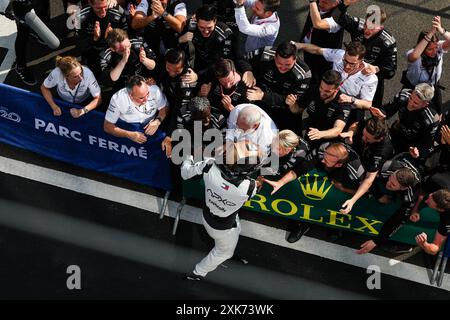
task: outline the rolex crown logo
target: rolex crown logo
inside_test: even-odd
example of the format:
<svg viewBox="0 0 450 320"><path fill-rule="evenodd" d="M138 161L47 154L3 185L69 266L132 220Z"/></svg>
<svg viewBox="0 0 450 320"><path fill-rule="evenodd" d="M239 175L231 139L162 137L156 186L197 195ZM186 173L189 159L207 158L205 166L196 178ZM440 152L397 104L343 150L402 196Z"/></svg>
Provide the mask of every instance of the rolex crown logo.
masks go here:
<svg viewBox="0 0 450 320"><path fill-rule="evenodd" d="M327 194L332 186L331 182L330 185L325 189L327 183L328 177L324 177L322 183L320 187L318 187L318 179L319 175L315 174L313 175L314 177L314 181L312 185L312 188L311 186L310 179L309 181L310 174L303 175L306 179L306 185L303 184L301 178L298 179L300 183L303 193L308 199L315 200L315 201L324 199Z"/></svg>

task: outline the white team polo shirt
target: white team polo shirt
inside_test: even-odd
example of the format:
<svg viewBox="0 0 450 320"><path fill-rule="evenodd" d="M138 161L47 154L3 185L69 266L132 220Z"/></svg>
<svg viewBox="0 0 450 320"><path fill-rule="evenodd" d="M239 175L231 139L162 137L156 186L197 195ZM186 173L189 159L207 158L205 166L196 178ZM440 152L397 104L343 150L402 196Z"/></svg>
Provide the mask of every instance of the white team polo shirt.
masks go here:
<svg viewBox="0 0 450 320"><path fill-rule="evenodd" d="M373 101L377 87L378 82L378 78L375 74L371 75L365 75L360 71L350 76L344 71L344 64L343 60L345 55L345 50L337 49L324 49L324 53L323 55L326 60L333 63L333 70L337 71L341 74L342 80L340 88L340 91L350 96L360 99L369 101ZM364 61L364 65L367 66L367 65Z"/></svg>
<svg viewBox="0 0 450 320"><path fill-rule="evenodd" d="M120 119L123 121L130 123L145 123L151 121L156 118L158 111L169 105L165 95L162 92L158 86L153 85L148 87L149 91L148 101L144 104L139 106L132 101L125 87L124 88L115 93L111 99L108 109L105 116L105 120L114 124Z"/></svg>
<svg viewBox="0 0 450 320"><path fill-rule="evenodd" d="M237 122L238 116L241 110L245 107L252 104L240 104L233 109L230 113L227 122L226 139L235 142L245 140L249 140L253 143L257 145L265 152L269 152L271 147L272 142L275 136L277 136L278 132L277 126L267 113L259 107L252 105L258 108L261 115L261 119L259 127L255 131L245 134L241 130L237 128Z"/></svg>
<svg viewBox="0 0 450 320"><path fill-rule="evenodd" d="M59 67L56 67L47 77L44 81L43 85L49 89L55 87L61 99L70 103L78 104L84 102L90 95L94 98L100 96L101 90L94 75L90 69L86 66L82 66L83 74L83 79L74 89L70 89L64 76L62 72Z"/></svg>
<svg viewBox="0 0 450 320"><path fill-rule="evenodd" d="M443 45L446 41L438 41L438 49L437 56L439 61L438 65L434 69L431 78L425 68L422 65L422 59L420 58L416 60L416 61L412 63L408 63L407 73L407 77L411 84L415 86L420 83L426 83L434 85L440 80L442 73L443 59L443 55L449 52L444 50ZM411 49L405 53L407 57L415 49Z"/></svg>

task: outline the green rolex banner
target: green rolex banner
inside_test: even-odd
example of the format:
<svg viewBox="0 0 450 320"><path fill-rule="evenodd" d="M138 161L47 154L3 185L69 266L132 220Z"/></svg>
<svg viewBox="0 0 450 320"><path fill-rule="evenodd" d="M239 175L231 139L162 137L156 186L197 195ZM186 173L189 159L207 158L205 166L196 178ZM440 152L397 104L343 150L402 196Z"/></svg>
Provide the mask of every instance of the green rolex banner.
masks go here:
<svg viewBox="0 0 450 320"><path fill-rule="evenodd" d="M272 187L266 184L254 197L245 203L243 209L306 222L357 233L373 237L377 236L383 224L395 211L400 205L400 200L387 204L380 204L374 199L367 196L361 198L354 206L350 214L341 214L339 210L341 206L351 196L335 188L326 175L322 172L314 170L281 188L277 193L271 196ZM426 232L431 242L434 237L439 220L439 214L430 208L422 208L421 213L421 219L418 223L407 222L392 236L392 240L411 244L415 244L415 236L422 232ZM204 189L202 180L183 180L183 194L186 198L203 199L204 195Z"/></svg>

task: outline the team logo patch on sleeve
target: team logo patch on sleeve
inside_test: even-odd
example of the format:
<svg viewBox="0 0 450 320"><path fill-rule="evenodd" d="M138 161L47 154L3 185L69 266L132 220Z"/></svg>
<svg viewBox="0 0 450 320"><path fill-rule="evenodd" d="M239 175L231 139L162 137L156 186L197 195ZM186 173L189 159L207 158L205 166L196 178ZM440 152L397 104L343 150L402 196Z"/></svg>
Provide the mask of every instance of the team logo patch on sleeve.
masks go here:
<svg viewBox="0 0 450 320"><path fill-rule="evenodd" d="M224 183L223 182L221 187L225 190L228 191L229 189L229 185L228 185Z"/></svg>

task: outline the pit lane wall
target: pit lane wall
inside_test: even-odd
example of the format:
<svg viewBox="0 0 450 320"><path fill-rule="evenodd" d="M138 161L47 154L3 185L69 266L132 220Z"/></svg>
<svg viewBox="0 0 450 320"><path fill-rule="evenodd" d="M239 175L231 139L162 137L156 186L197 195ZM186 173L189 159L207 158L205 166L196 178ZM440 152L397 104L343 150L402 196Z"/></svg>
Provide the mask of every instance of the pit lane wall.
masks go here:
<svg viewBox="0 0 450 320"><path fill-rule="evenodd" d="M58 117L54 116L50 107L41 95L0 83L0 141L27 150L74 165L104 173L152 187L167 190L171 189L170 163L161 149L160 145L165 135L160 130L143 145L135 143L128 139L118 138L105 133L103 129L104 113L98 112L94 110L76 119L72 118L69 111L72 107L80 108L80 106L72 105L59 100L54 101L62 108L62 115ZM125 129L143 131L140 125L118 122L118 126Z"/></svg>
<svg viewBox="0 0 450 320"><path fill-rule="evenodd" d="M383 224L395 211L401 205L399 200L386 204L380 204L375 199L364 196L355 204L350 214L341 214L339 210L341 206L350 196L336 189L324 173L314 170L288 184L271 196L272 187L266 184L254 197L245 203L243 209L285 218L303 221L323 226L366 235L372 237L377 236ZM430 242L434 237L439 221L439 214L434 210L427 207L421 209L421 219L418 223L406 222L390 239L414 245L416 235L422 232L426 232ZM187 198L204 200L204 188L202 180L192 179L183 182L183 195Z"/></svg>

